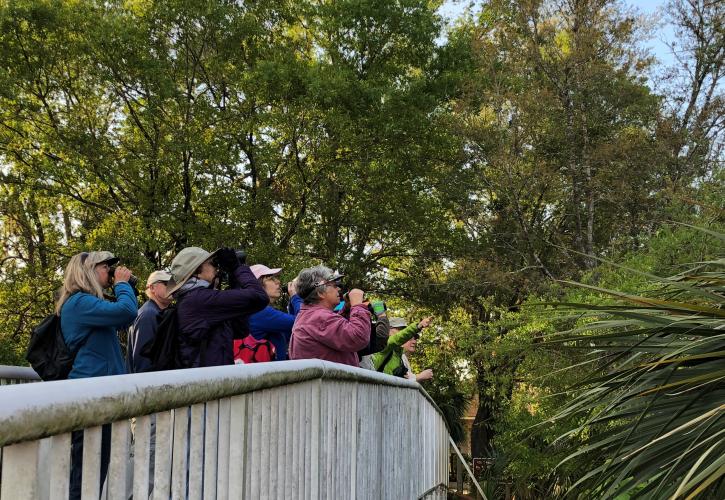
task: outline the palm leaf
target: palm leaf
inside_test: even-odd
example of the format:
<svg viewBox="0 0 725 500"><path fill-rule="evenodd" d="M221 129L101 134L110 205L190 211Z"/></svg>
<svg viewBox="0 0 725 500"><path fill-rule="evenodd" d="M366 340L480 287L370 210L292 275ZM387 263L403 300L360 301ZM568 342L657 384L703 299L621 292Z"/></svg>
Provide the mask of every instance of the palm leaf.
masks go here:
<svg viewBox="0 0 725 500"><path fill-rule="evenodd" d="M569 390L570 400L553 419L579 418L581 423L561 436L556 442L571 442L576 447L562 463L575 459L588 465L589 470L571 488L570 493L584 497L611 498L626 494L629 498L715 498L721 493L725 482L725 301L722 286L725 282L725 259L698 264L691 272L654 280L663 287L653 296L642 296L578 283L564 282L615 298L619 303L590 305L571 303L559 304L557 310L564 312L557 319L579 323L546 339L543 347L587 349L598 356L585 362L593 368L592 373Z"/></svg>

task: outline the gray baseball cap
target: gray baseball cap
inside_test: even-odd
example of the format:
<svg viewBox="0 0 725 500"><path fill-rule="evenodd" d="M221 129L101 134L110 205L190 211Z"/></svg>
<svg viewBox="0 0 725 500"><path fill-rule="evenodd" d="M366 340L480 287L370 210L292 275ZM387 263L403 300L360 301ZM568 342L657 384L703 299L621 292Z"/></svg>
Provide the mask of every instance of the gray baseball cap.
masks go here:
<svg viewBox="0 0 725 500"><path fill-rule="evenodd" d="M149 286L155 283L162 282L167 282L172 279L172 275L168 272L164 270L159 270L152 272L149 276L145 285Z"/></svg>
<svg viewBox="0 0 725 500"><path fill-rule="evenodd" d="M98 264L107 263L110 267L116 264L121 260L117 257L115 257L113 253L106 251L94 251L86 254L85 260L82 256L82 262L86 267L93 268Z"/></svg>
<svg viewBox="0 0 725 500"><path fill-rule="evenodd" d="M397 328L401 329L407 327L408 325L407 321L403 318L397 317L391 317L389 320L390 327L393 328Z"/></svg>

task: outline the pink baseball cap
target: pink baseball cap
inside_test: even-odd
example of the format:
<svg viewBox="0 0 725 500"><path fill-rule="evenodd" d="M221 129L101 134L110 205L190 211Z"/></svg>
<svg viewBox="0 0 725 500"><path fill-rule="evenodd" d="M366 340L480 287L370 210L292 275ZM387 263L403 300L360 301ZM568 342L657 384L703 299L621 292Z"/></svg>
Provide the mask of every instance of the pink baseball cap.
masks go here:
<svg viewBox="0 0 725 500"><path fill-rule="evenodd" d="M254 264L250 268L256 279L266 276L271 276L279 274L282 270L282 268L270 268L264 265L260 264Z"/></svg>

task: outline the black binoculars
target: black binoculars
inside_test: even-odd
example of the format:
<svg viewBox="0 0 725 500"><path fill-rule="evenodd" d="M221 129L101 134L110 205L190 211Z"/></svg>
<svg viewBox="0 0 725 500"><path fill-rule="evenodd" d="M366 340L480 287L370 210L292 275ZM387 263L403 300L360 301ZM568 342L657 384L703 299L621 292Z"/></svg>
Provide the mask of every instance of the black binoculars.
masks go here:
<svg viewBox="0 0 725 500"><path fill-rule="evenodd" d="M138 279L135 275L131 275L128 280L128 282L134 289L136 288L138 283ZM109 276L111 279L115 279L115 274L116 266L114 265L109 268Z"/></svg>
<svg viewBox="0 0 725 500"><path fill-rule="evenodd" d="M240 264L246 264L246 262L247 254L245 250L236 250L235 253L238 260ZM215 256L212 261L215 267L220 268L219 262L217 257Z"/></svg>
<svg viewBox="0 0 725 500"><path fill-rule="evenodd" d="M226 270L222 269L219 263L216 257L212 260L214 265L218 271L217 276L218 284L220 285L226 283L231 285L232 277ZM247 254L245 250L234 250L239 263L243 265L246 264Z"/></svg>

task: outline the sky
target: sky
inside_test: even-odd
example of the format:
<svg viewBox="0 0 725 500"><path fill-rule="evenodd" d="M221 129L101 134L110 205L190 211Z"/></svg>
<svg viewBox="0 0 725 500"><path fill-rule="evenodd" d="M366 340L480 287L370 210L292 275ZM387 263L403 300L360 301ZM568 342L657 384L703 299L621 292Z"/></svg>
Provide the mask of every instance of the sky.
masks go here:
<svg viewBox="0 0 725 500"><path fill-rule="evenodd" d="M673 60L672 55L665 41L671 39L673 35L672 29L668 26L661 26L653 32L653 37L649 40L644 40L641 42L643 46L651 50L652 54L656 56L659 61L665 65L670 64ZM632 7L637 10L641 14L649 17L660 14L667 0L622 0L625 5ZM442 17L452 20L459 16L471 2L471 0L446 0L440 10Z"/></svg>

